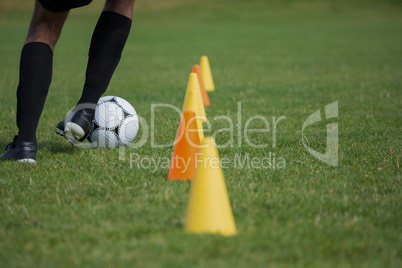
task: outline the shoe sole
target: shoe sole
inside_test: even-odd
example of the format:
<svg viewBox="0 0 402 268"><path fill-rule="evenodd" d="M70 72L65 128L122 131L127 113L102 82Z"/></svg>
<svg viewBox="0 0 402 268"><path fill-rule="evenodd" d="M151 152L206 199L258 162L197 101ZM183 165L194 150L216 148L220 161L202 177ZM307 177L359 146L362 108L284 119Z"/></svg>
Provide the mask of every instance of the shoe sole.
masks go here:
<svg viewBox="0 0 402 268"><path fill-rule="evenodd" d="M65 131L65 136L69 136L77 140L79 140L85 136L85 132L82 127L77 124L73 122L68 122L67 124L66 122L64 133Z"/></svg>
<svg viewBox="0 0 402 268"><path fill-rule="evenodd" d="M36 164L36 160L29 158L24 158L26 159L20 159L16 161L19 163L32 164Z"/></svg>
<svg viewBox="0 0 402 268"><path fill-rule="evenodd" d="M11 158L3 159L3 156L6 154L4 153L0 155L0 160L4 161L11 160L15 160L19 163L34 164L36 164L36 160L31 158L25 158L21 159Z"/></svg>
<svg viewBox="0 0 402 268"><path fill-rule="evenodd" d="M72 122L68 122L65 126L65 129L63 130L57 127L56 127L55 131L56 133L70 142L70 144L75 145L82 142L80 141L79 140L85 136L85 131L77 124Z"/></svg>

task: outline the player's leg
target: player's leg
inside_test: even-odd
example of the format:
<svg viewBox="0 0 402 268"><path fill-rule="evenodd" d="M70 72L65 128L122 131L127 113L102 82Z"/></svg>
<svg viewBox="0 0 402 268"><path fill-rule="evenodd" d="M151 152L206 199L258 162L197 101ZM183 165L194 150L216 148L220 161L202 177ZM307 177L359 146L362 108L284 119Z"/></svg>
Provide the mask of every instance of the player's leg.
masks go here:
<svg viewBox="0 0 402 268"><path fill-rule="evenodd" d="M105 92L113 74L120 60L122 52L129 34L131 26L131 22L134 0L107 0L103 11L99 19L93 34L89 51L89 56L86 75L86 80L81 98L78 103L97 103L101 95Z"/></svg>
<svg viewBox="0 0 402 268"><path fill-rule="evenodd" d="M90 46L85 80L82 95L75 108L70 113L67 118L59 123L56 128L56 133L67 137L72 144L77 143L85 139L90 130L96 104L103 93L105 93L113 74L120 60L122 52L128 37L131 27L134 0L106 0L105 7L99 18L93 33Z"/></svg>
<svg viewBox="0 0 402 268"><path fill-rule="evenodd" d="M25 141L36 142L36 130L45 101L51 81L52 75L53 49L59 37L63 26L69 12L52 12L44 9L40 3L36 0L34 12L28 32L26 41L21 53L19 85L17 91L17 125L19 129L19 139Z"/></svg>
<svg viewBox="0 0 402 268"><path fill-rule="evenodd" d="M36 156L36 131L51 81L52 75L53 49L60 35L64 23L69 12L51 12L43 8L41 4L36 0L33 15L29 29L27 38L21 53L20 64L20 72L19 83L17 91L17 125L19 129L18 136L7 146L6 151L1 157L3 159L10 159L25 160L32 163Z"/></svg>

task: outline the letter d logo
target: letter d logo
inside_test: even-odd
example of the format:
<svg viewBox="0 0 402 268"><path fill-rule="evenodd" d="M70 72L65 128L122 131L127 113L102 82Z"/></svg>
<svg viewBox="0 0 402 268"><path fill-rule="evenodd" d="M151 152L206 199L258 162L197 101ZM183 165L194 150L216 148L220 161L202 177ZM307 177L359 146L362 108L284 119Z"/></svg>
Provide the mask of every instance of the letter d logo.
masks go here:
<svg viewBox="0 0 402 268"><path fill-rule="evenodd" d="M338 123L331 123L326 125L327 130L326 149L325 154L318 152L311 148L305 143L304 134L304 129L308 126L317 122L321 121L320 109L315 112L309 116L303 125L302 132L302 141L305 149L317 159L335 167L338 166ZM325 115L327 120L331 118L338 117L338 100L332 103L325 106Z"/></svg>

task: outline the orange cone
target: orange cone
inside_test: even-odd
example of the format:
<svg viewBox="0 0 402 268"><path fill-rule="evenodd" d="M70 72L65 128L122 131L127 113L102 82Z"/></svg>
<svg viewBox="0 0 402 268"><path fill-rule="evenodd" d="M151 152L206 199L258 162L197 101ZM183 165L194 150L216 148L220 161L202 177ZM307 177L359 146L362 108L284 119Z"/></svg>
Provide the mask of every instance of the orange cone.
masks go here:
<svg viewBox="0 0 402 268"><path fill-rule="evenodd" d="M198 126L195 112L190 110L185 110L182 115L181 121L177 135L168 176L168 180L191 180L194 178L196 171L196 157L199 150L200 141L199 134L196 130L199 130Z"/></svg>
<svg viewBox="0 0 402 268"><path fill-rule="evenodd" d="M203 78L201 72L200 65L196 64L197 65L193 65L192 73L196 73L197 75L200 88L201 93L204 106L210 106L210 103L207 91L205 89Z"/></svg>

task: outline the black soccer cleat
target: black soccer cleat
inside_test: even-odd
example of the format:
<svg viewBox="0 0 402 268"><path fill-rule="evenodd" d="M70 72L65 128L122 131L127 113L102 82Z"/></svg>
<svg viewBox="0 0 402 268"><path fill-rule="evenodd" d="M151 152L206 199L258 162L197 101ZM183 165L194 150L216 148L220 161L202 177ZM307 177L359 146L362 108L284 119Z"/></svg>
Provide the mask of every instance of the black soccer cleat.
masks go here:
<svg viewBox="0 0 402 268"><path fill-rule="evenodd" d="M91 129L92 125L93 116L84 109L79 109L77 112L73 109L65 119L61 121L57 124L55 132L59 135L67 139L72 145L77 144L85 140L89 133Z"/></svg>
<svg viewBox="0 0 402 268"><path fill-rule="evenodd" d="M2 160L16 160L23 163L35 164L36 160L37 146L32 142L17 141L18 136L15 136L12 142L7 145L6 148L6 152L1 155L0 156Z"/></svg>

